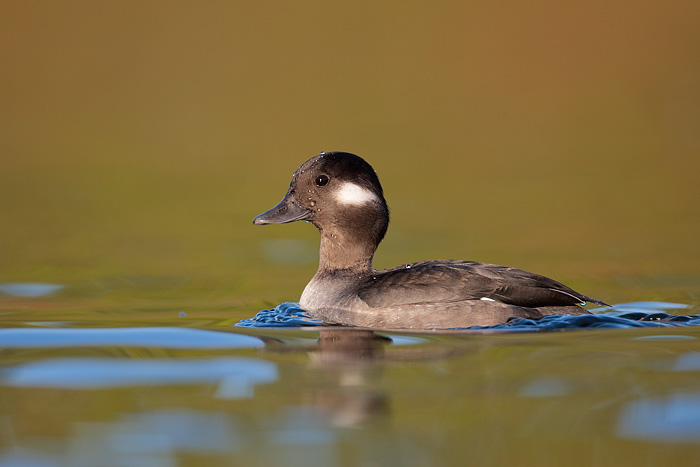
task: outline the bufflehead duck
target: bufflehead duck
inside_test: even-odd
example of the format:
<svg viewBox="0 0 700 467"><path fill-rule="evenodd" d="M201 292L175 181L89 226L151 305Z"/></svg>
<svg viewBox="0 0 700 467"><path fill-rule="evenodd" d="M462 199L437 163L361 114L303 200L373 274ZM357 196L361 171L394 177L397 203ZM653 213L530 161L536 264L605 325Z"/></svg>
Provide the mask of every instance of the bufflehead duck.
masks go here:
<svg viewBox="0 0 700 467"><path fill-rule="evenodd" d="M388 227L389 212L378 177L372 167L359 156L342 152L322 153L307 161L294 173L287 194L276 206L254 218L254 225L277 224L305 220L313 224L321 234L319 269L303 291L299 305L312 315L327 322L354 326L390 329L443 329L493 325L505 322L511 317L536 319L553 314L588 314L580 305L590 302L603 306L603 302L587 297L552 279L514 268L472 261L452 260L431 260L408 264L384 270L375 270L372 265L373 256Z"/></svg>

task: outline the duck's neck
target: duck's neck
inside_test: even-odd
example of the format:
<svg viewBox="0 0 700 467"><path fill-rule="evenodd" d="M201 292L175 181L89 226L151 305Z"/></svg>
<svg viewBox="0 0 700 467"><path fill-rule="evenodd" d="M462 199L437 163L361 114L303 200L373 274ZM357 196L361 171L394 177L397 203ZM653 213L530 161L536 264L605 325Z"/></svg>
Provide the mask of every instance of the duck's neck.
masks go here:
<svg viewBox="0 0 700 467"><path fill-rule="evenodd" d="M319 231L321 235L319 266L317 274L349 272L353 274L371 274L373 270L372 262L375 251L385 235L389 222L389 210L381 196L378 202L363 206L359 212L353 212L347 209L336 216L322 218L322 222L312 221Z"/></svg>
<svg viewBox="0 0 700 467"><path fill-rule="evenodd" d="M318 272L329 272L350 271L356 274L371 273L373 256L377 246L366 238L358 238L354 237L350 234L331 230L325 230L321 232L321 238L319 264Z"/></svg>

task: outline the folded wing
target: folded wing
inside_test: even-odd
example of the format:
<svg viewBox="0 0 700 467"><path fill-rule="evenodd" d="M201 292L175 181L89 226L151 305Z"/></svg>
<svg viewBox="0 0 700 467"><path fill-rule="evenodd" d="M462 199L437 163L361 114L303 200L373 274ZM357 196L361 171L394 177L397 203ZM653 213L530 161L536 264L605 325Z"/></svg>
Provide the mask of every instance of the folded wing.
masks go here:
<svg viewBox="0 0 700 467"><path fill-rule="evenodd" d="M604 303L583 295L552 279L515 268L469 261L443 260L433 260L421 262L377 272L376 276L368 278L367 284L359 294L360 298L372 307L393 306L440 302L453 302L467 300L493 300L508 304L526 307L566 306L579 305L588 302L604 305Z"/></svg>

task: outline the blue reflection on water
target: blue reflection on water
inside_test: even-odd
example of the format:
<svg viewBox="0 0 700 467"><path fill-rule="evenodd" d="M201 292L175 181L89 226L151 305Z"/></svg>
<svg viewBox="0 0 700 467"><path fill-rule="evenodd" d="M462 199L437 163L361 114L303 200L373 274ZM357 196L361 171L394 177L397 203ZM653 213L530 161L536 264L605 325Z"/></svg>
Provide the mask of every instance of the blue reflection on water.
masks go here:
<svg viewBox="0 0 700 467"><path fill-rule="evenodd" d="M608 307L599 308L598 310L610 309L618 311L623 311L627 312L636 311L645 312L674 309L685 309L690 308L690 305L669 302L651 301L642 301L638 302L621 303Z"/></svg>
<svg viewBox="0 0 700 467"><path fill-rule="evenodd" d="M0 467L54 467L60 465L55 461L53 456L50 458L40 453L35 452L31 450L18 447L13 447L4 451L0 451Z"/></svg>
<svg viewBox="0 0 700 467"><path fill-rule="evenodd" d="M251 429L249 423L234 415L221 412L185 409L163 409L133 413L123 413L108 421L75 422L67 438L44 437L4 450L0 447L0 467L89 466L173 466L182 465L180 454L207 456L215 455L232 456L252 445L263 444L275 448L260 451L256 455L262 465L334 465L337 458L333 447L336 437L328 422L311 407L300 406L283 409L281 413L274 415L259 429ZM44 451L54 452L50 458L41 455ZM226 465L237 465L234 457Z"/></svg>
<svg viewBox="0 0 700 467"><path fill-rule="evenodd" d="M535 379L526 384L518 393L518 396L526 398L535 398L558 397L565 396L571 392L571 387L567 382L560 378L552 376L547 376Z"/></svg>
<svg viewBox="0 0 700 467"><path fill-rule="evenodd" d="M619 437L668 443L700 443L700 393L679 393L666 397L646 398L626 404L619 418L617 433Z"/></svg>
<svg viewBox="0 0 700 467"><path fill-rule="evenodd" d="M60 290L65 287L64 285L48 283L2 283L0 286L0 291L8 295L20 297L37 297L50 295Z"/></svg>
<svg viewBox="0 0 700 467"><path fill-rule="evenodd" d="M98 389L137 386L155 386L212 383L219 383L218 398L239 398L252 396L255 385L272 382L277 379L277 368L274 363L252 358L151 359L65 358L56 358L30 362L5 368L0 373L0 385L20 387L46 387L66 389Z"/></svg>
<svg viewBox="0 0 700 467"><path fill-rule="evenodd" d="M333 434L328 428L328 424L325 418L321 417L314 408L308 407L301 406L297 407L290 407L280 419L275 420L274 428L271 434L273 442L280 445L312 445L327 444L333 441Z"/></svg>
<svg viewBox="0 0 700 467"><path fill-rule="evenodd" d="M103 422L76 422L73 426L67 442L62 439L43 438L30 443L28 447L16 447L0 453L0 467L87 466L171 466L182 465L177 456L181 453L206 455L231 453L243 448L243 433L235 418L222 413L180 409L162 409L137 413L126 413L118 415L114 420ZM31 449L55 451L50 459Z"/></svg>
<svg viewBox="0 0 700 467"><path fill-rule="evenodd" d="M167 327L144 327L142 328L107 328L85 329L34 329L28 328L6 329L0 329L0 347L5 348L79 347L146 347L176 349L225 349L262 347L263 343L258 338L241 334L185 328Z"/></svg>
<svg viewBox="0 0 700 467"><path fill-rule="evenodd" d="M688 352L678 356L675 361L671 367L671 371L677 371L681 372L690 371L700 371L700 352Z"/></svg>

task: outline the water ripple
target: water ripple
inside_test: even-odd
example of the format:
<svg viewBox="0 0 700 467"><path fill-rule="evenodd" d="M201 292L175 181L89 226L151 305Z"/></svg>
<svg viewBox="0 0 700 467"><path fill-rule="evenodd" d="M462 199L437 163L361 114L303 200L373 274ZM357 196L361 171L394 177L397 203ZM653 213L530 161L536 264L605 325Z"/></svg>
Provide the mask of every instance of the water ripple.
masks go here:
<svg viewBox="0 0 700 467"><path fill-rule="evenodd" d="M285 302L271 309L265 309L260 311L252 318L245 319L238 322L235 326L256 328L265 327L294 327L315 326L324 325L322 321L312 317L296 303L292 302Z"/></svg>

